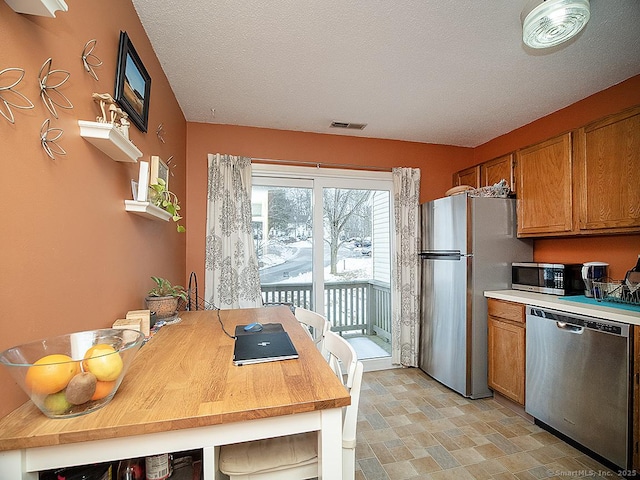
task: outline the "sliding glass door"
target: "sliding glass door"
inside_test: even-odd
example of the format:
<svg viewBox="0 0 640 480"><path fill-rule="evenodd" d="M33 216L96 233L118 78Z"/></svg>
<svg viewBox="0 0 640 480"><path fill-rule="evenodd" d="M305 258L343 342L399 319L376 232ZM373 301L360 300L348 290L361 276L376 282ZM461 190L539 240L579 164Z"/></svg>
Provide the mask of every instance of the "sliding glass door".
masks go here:
<svg viewBox="0 0 640 480"><path fill-rule="evenodd" d="M390 354L391 338L391 193L392 184L390 174L296 167L278 168L254 165L253 191L252 195L254 240L259 262L262 292L265 303L286 303L316 311L326 316L332 322L332 329L351 341L360 344L359 357L381 357Z"/></svg>

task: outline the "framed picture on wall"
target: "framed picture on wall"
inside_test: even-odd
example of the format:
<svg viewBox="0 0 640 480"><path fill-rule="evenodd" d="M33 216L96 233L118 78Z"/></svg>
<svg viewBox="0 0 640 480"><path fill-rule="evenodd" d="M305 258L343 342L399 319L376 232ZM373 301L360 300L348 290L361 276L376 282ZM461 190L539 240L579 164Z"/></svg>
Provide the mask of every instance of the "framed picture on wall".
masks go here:
<svg viewBox="0 0 640 480"><path fill-rule="evenodd" d="M149 181L149 185L158 184L158 178L162 178L165 183L165 187L168 191L169 187L169 168L166 162L165 162L158 156L151 156L150 166Z"/></svg>
<svg viewBox="0 0 640 480"><path fill-rule="evenodd" d="M143 132L147 132L151 79L128 36L126 32L121 31L120 35L115 87L115 100L129 116L132 123Z"/></svg>

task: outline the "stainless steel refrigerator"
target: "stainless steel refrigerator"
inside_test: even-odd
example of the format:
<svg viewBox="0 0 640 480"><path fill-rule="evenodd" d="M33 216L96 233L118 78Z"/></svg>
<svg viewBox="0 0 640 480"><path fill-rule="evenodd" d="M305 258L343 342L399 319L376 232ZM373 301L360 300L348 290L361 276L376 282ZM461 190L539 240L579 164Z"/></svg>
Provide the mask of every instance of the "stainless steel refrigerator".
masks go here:
<svg viewBox="0 0 640 480"><path fill-rule="evenodd" d="M530 241L518 239L514 199L491 198L472 198L463 193L443 198L421 205L421 323L420 368L436 380L466 397L477 398L491 396L487 381L487 303L483 291L506 289L511 287L511 262L532 261L532 247Z"/></svg>

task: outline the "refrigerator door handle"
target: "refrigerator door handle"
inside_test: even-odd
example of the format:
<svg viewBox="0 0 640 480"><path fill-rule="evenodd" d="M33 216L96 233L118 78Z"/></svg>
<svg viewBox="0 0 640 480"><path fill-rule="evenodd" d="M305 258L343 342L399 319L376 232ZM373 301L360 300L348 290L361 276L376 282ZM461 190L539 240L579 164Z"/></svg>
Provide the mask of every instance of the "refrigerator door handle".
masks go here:
<svg viewBox="0 0 640 480"><path fill-rule="evenodd" d="M462 258L473 257L473 254L468 254L462 253L457 250L441 250L439 251L424 251L419 253L419 255L422 259L443 260L459 260Z"/></svg>

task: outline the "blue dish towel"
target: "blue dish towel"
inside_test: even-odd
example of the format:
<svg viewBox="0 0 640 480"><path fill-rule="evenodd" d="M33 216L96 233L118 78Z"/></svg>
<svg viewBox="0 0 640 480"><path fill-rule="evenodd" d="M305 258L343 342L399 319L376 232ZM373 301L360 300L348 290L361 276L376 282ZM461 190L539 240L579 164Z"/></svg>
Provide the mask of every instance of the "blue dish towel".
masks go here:
<svg viewBox="0 0 640 480"><path fill-rule="evenodd" d="M585 295L579 295L577 296L569 296L559 297L559 300L569 301L583 304L588 305L597 305L605 307L621 309L636 312L640 312L640 306L637 306L629 304L620 303L604 301L597 301L596 299L584 296Z"/></svg>

